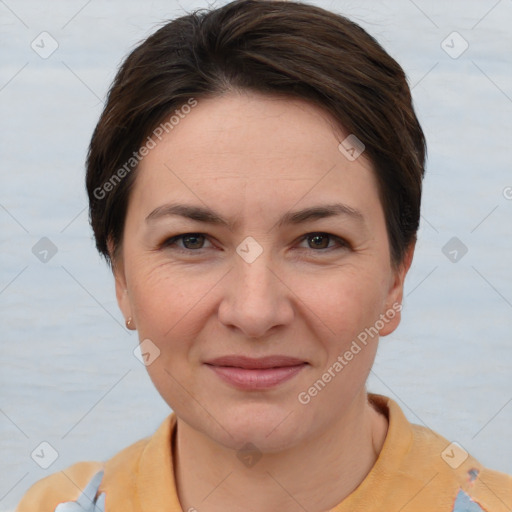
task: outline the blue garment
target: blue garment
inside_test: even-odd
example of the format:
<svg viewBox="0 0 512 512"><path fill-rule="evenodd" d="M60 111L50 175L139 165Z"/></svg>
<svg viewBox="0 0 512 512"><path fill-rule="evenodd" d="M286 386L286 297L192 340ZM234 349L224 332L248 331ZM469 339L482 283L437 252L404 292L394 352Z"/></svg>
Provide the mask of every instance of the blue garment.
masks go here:
<svg viewBox="0 0 512 512"><path fill-rule="evenodd" d="M96 496L104 473L103 469L94 475L76 501L65 502L60 504L56 507L55 512L105 512L105 493L101 493L96 499Z"/></svg>
<svg viewBox="0 0 512 512"><path fill-rule="evenodd" d="M460 489L456 497L453 510L452 512L485 512L476 502L472 500L470 496L461 489Z"/></svg>

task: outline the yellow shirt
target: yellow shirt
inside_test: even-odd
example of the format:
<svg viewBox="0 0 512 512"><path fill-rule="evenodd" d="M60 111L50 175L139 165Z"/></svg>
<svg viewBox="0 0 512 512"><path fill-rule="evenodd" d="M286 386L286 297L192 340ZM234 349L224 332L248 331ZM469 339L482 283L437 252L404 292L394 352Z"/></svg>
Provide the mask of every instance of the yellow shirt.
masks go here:
<svg viewBox="0 0 512 512"><path fill-rule="evenodd" d="M329 512L512 512L512 476L485 468L461 448L429 429L409 422L396 402L382 395L369 394L369 398L389 419L388 433L379 457L369 473L356 489ZM105 493L105 512L183 512L179 502L175 484L172 454L172 439L176 425L176 417L173 412L163 422L154 434L127 447L106 462L80 462L40 480L29 489L19 504L15 512L54 512L58 504L77 500L82 491L98 471L105 470L96 496ZM75 510L75 504L68 508L61 506L65 510ZM89 499L86 506L92 505Z"/></svg>

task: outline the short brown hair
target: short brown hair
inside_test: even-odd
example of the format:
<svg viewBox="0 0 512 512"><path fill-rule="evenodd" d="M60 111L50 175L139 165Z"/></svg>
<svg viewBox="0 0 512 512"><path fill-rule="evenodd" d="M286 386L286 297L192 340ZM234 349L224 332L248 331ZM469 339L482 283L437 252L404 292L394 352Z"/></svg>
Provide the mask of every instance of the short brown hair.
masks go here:
<svg viewBox="0 0 512 512"><path fill-rule="evenodd" d="M89 213L98 251L111 263L116 259L121 243L130 191L135 180L137 159L132 158L151 132L169 115L192 98L215 97L232 90L245 90L274 95L280 94L309 101L330 114L344 131L355 135L365 146L365 154L372 163L376 174L390 242L390 257L394 265L400 264L409 245L415 240L419 224L422 183L426 152L425 138L413 108L411 95L403 69L365 30L345 17L315 6L291 1L237 0L214 10L201 9L166 23L131 52L121 65L109 91L106 104L92 137L87 158L86 182L89 198ZM114 248L113 255L109 254L107 242L110 238Z"/></svg>

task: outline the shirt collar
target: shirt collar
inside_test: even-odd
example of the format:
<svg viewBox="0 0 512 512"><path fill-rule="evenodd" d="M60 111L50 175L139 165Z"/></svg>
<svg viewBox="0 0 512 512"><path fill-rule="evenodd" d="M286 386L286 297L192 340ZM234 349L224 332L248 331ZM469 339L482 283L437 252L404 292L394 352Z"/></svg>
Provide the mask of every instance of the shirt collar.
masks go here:
<svg viewBox="0 0 512 512"><path fill-rule="evenodd" d="M389 483L399 470L399 466L409 450L413 441L413 434L412 427L397 403L389 397L368 392L368 400L376 409L388 418L388 431L380 453L374 465L366 477L354 491L330 512L346 512L356 510L359 503L367 503L369 494L375 503L379 503L390 492ZM182 512L176 486L172 452L173 440L176 430L176 416L174 411L163 421L158 429L148 442L142 454L136 484L143 512L152 512L161 509L163 502L168 512Z"/></svg>

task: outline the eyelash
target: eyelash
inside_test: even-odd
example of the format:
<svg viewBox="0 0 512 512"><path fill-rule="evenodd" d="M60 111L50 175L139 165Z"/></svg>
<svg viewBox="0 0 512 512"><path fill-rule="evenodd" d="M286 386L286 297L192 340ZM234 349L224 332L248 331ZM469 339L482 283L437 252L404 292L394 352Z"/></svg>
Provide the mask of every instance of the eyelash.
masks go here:
<svg viewBox="0 0 512 512"><path fill-rule="evenodd" d="M197 232L190 232L174 236L167 239L162 242L159 247L161 249L168 249L177 250L178 252L187 253L200 252L205 248L193 249L180 248L175 243L183 239L188 236L203 236L207 239L208 238L206 234ZM313 251L322 253L336 249L347 249L351 248L350 244L344 239L326 232L310 232L302 236L298 242L302 242L313 236L325 236L334 241L338 244L338 247L330 247L318 249L306 248Z"/></svg>

